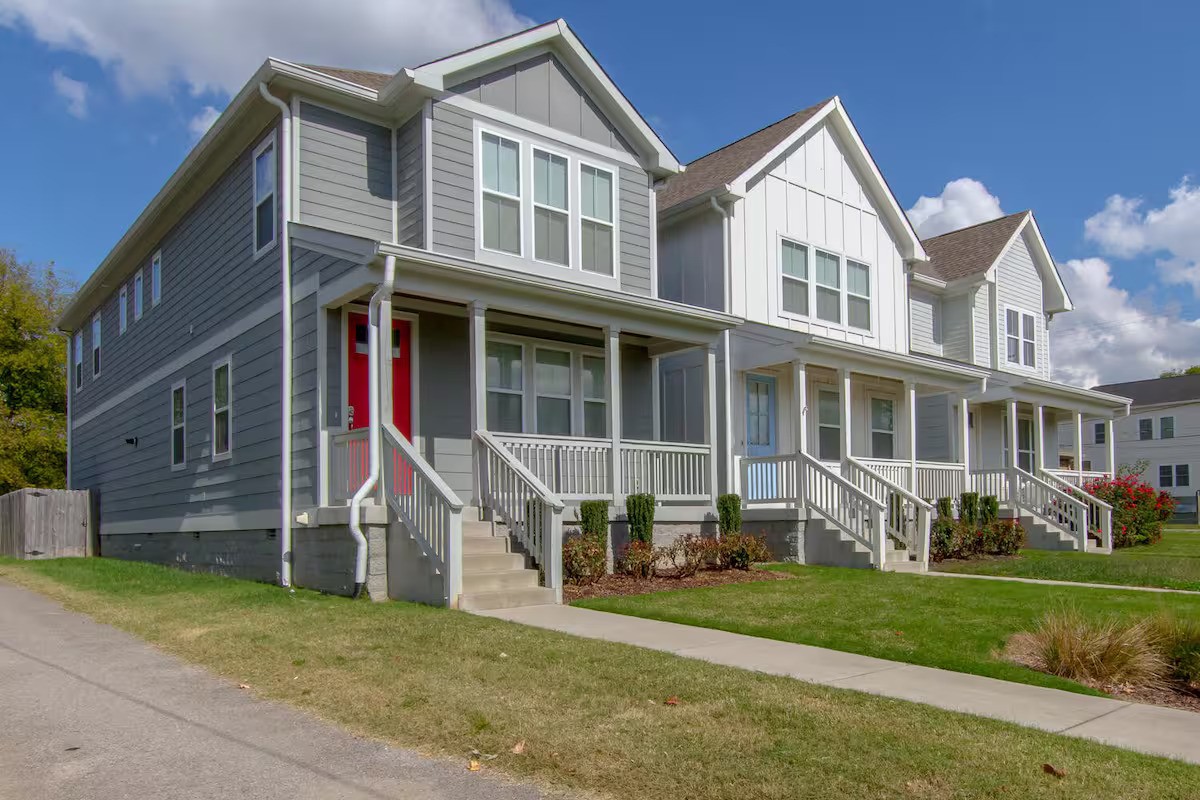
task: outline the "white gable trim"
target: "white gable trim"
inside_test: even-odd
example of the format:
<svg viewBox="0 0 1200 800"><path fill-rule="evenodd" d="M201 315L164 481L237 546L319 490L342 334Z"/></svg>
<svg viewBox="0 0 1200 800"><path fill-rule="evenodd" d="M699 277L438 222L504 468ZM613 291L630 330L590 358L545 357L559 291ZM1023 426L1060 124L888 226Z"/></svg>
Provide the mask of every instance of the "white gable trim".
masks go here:
<svg viewBox="0 0 1200 800"><path fill-rule="evenodd" d="M840 98L834 97L805 123L731 183L732 192L745 195L747 184L756 178L819 125L829 121L851 145L847 156L853 165L866 175L868 186L875 200L879 202L881 215L896 234L901 255L907 260L928 261L927 256L916 233L890 189L841 103Z"/></svg>
<svg viewBox="0 0 1200 800"><path fill-rule="evenodd" d="M998 264L1028 227L1033 232L1031 254L1042 278L1044 290L1054 290L1044 292L1043 313L1050 314L1071 311L1074 307L1061 276L1036 223L1032 212L1026 212L1025 219L1016 229L985 274L986 280L995 281Z"/></svg>
<svg viewBox="0 0 1200 800"><path fill-rule="evenodd" d="M591 95L606 113L612 116L637 150L647 159L648 167L660 175L674 174L683 170L678 160L617 87L564 20L560 19L489 44L430 63L411 71L411 81L433 92L442 92L458 81L459 74L487 63L508 58L540 46L551 46L572 74ZM385 98L391 95L393 87L389 85L382 94ZM397 76L398 80L408 82L408 76Z"/></svg>

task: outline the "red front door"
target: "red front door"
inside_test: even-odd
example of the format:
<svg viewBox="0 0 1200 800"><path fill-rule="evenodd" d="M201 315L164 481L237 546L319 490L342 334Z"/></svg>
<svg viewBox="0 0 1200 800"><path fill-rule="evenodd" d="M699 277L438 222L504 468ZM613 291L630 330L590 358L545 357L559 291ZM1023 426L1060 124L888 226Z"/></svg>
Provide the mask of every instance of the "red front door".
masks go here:
<svg viewBox="0 0 1200 800"><path fill-rule="evenodd" d="M369 381L369 357L368 352L370 329L367 314L348 314L347 349L348 379L347 396L348 400L347 419L349 429L353 430L367 427L370 422ZM407 320L394 319L391 339L392 349L393 424L408 440L412 438L412 378L411 325Z"/></svg>

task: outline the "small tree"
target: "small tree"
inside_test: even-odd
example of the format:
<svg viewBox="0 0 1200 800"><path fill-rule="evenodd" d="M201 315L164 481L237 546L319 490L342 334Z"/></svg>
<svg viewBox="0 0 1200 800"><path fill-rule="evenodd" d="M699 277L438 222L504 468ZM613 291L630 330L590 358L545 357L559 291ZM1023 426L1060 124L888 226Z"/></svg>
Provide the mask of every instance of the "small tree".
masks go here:
<svg viewBox="0 0 1200 800"><path fill-rule="evenodd" d="M960 521L965 524L973 527L977 525L979 521L979 495L974 492L963 492L960 497Z"/></svg>
<svg viewBox="0 0 1200 800"><path fill-rule="evenodd" d="M630 494L626 500L626 512L628 524L630 541L652 545L655 510L655 496L651 494Z"/></svg>
<svg viewBox="0 0 1200 800"><path fill-rule="evenodd" d="M734 493L720 495L717 501L719 531L722 536L731 535L741 532L741 499L739 495Z"/></svg>
<svg viewBox="0 0 1200 800"><path fill-rule="evenodd" d="M608 502L603 500L591 500L581 502L579 509L579 517L582 535L598 540L602 543L606 543L609 529Z"/></svg>

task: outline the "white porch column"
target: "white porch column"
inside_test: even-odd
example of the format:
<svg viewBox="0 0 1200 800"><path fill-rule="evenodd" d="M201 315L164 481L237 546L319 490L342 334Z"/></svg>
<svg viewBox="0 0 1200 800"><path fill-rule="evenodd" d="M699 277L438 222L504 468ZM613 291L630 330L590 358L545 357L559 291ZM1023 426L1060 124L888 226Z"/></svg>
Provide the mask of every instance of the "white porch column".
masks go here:
<svg viewBox="0 0 1200 800"><path fill-rule="evenodd" d="M718 492L717 437L718 416L717 411L716 356L716 344L707 346L705 353L705 419L706 439L710 449L708 462L709 470L708 478L711 504L715 508Z"/></svg>
<svg viewBox="0 0 1200 800"><path fill-rule="evenodd" d="M662 441L661 390L661 359L657 356L651 356L652 382L652 438L656 441Z"/></svg>
<svg viewBox="0 0 1200 800"><path fill-rule="evenodd" d="M614 507L620 508L624 501L624 485L622 472L623 456L621 447L622 437L622 400L621 395L620 328L611 326L605 329L605 369L609 435L611 439L610 470L610 486Z"/></svg>
<svg viewBox="0 0 1200 800"><path fill-rule="evenodd" d="M1106 447L1106 464L1110 477L1115 478L1116 474L1115 454L1114 423L1113 419L1107 419L1103 421Z"/></svg>
<svg viewBox="0 0 1200 800"><path fill-rule="evenodd" d="M967 491L972 490L970 459L970 415L969 402L967 396L961 396L959 400L959 458L964 467L965 473L964 487Z"/></svg>
<svg viewBox="0 0 1200 800"><path fill-rule="evenodd" d="M793 437L794 446L797 452L808 453L808 431L806 421L807 399L808 398L806 363L795 359L791 362L792 374L792 412L794 432Z"/></svg>
<svg viewBox="0 0 1200 800"><path fill-rule="evenodd" d="M843 462L852 455L851 445L852 441L851 429L852 419L851 388L851 371L846 368L839 368L840 386L840 398L841 458Z"/></svg>
<svg viewBox="0 0 1200 800"><path fill-rule="evenodd" d="M1016 472L1018 468L1017 436L1018 432L1017 402L1014 398L1006 401L1007 417L1008 465L1007 473L1009 480L1009 487L1008 496L1014 503L1017 496L1016 492L1017 486Z"/></svg>
<svg viewBox="0 0 1200 800"><path fill-rule="evenodd" d="M1083 478L1083 437L1082 412L1078 410L1074 412L1074 450L1075 466L1079 479L1079 485L1082 486Z"/></svg>
<svg viewBox="0 0 1200 800"><path fill-rule="evenodd" d="M1034 415L1033 419L1035 443L1035 472L1039 475L1046 467L1045 463L1044 450L1045 437L1044 432L1044 406L1040 403L1034 405Z"/></svg>
<svg viewBox="0 0 1200 800"><path fill-rule="evenodd" d="M479 302L473 302L468 305L468 313L470 360L471 423L472 439L474 431L487 429L486 382L486 329L485 318L486 306ZM485 493L483 484L484 476L481 467L481 461L476 455L473 440L471 447L472 459L473 486L475 490L475 503L481 510Z"/></svg>
<svg viewBox="0 0 1200 800"><path fill-rule="evenodd" d="M905 385L905 401L907 412L908 452L909 458L909 491L915 494L917 489L917 470L916 466L917 432L916 399L916 387L914 382L908 381Z"/></svg>
<svg viewBox="0 0 1200 800"><path fill-rule="evenodd" d="M721 396L723 412L721 423L724 444L721 450L720 463L724 465L722 476L723 482L721 491L728 493L737 492L737 479L733 453L733 414L732 403L733 377L731 343L731 331L724 330L721 339L722 347Z"/></svg>

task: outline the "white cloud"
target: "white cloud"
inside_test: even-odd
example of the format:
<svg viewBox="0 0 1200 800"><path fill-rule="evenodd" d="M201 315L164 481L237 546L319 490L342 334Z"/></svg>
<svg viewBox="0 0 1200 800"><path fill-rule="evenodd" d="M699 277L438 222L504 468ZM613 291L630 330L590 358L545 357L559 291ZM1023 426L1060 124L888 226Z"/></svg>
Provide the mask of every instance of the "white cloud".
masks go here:
<svg viewBox="0 0 1200 800"><path fill-rule="evenodd" d="M302 62L392 71L478 44L526 26L530 22L514 12L507 0L267 0L189 0L183 3L153 0L0 0L0 25L25 28L46 45L91 56L111 71L126 94L166 94L181 83L197 94L212 92L234 94L269 55Z"/></svg>
<svg viewBox="0 0 1200 800"><path fill-rule="evenodd" d="M1098 245L1104 253L1121 258L1130 258L1141 255L1159 254L1156 264L1163 281L1169 284L1188 284L1200 298L1200 187L1193 186L1186 178L1170 191L1168 201L1164 206L1143 211L1144 200L1116 195L1108 197L1104 209L1085 221L1085 237Z"/></svg>
<svg viewBox="0 0 1200 800"><path fill-rule="evenodd" d="M221 111L212 106L204 106L198 113L189 120L188 124L188 128L193 138L198 139L204 135L221 114Z"/></svg>
<svg viewBox="0 0 1200 800"><path fill-rule="evenodd" d="M88 87L87 83L70 78L60 70L55 70L51 77L55 92L66 101L68 113L77 118L82 119L86 117L88 112Z"/></svg>
<svg viewBox="0 0 1200 800"><path fill-rule="evenodd" d="M1175 309L1155 307L1113 284L1112 266L1102 258L1085 258L1060 263L1059 267L1076 309L1055 319L1051 325L1052 363L1055 378L1069 384L1088 387L1093 385L1157 377L1162 370L1200 363L1200 321L1187 319Z"/></svg>
<svg viewBox="0 0 1200 800"><path fill-rule="evenodd" d="M940 195L933 197L921 196L907 213L910 221L920 237L927 238L1003 216L999 200L979 181L965 177L948 182Z"/></svg>

